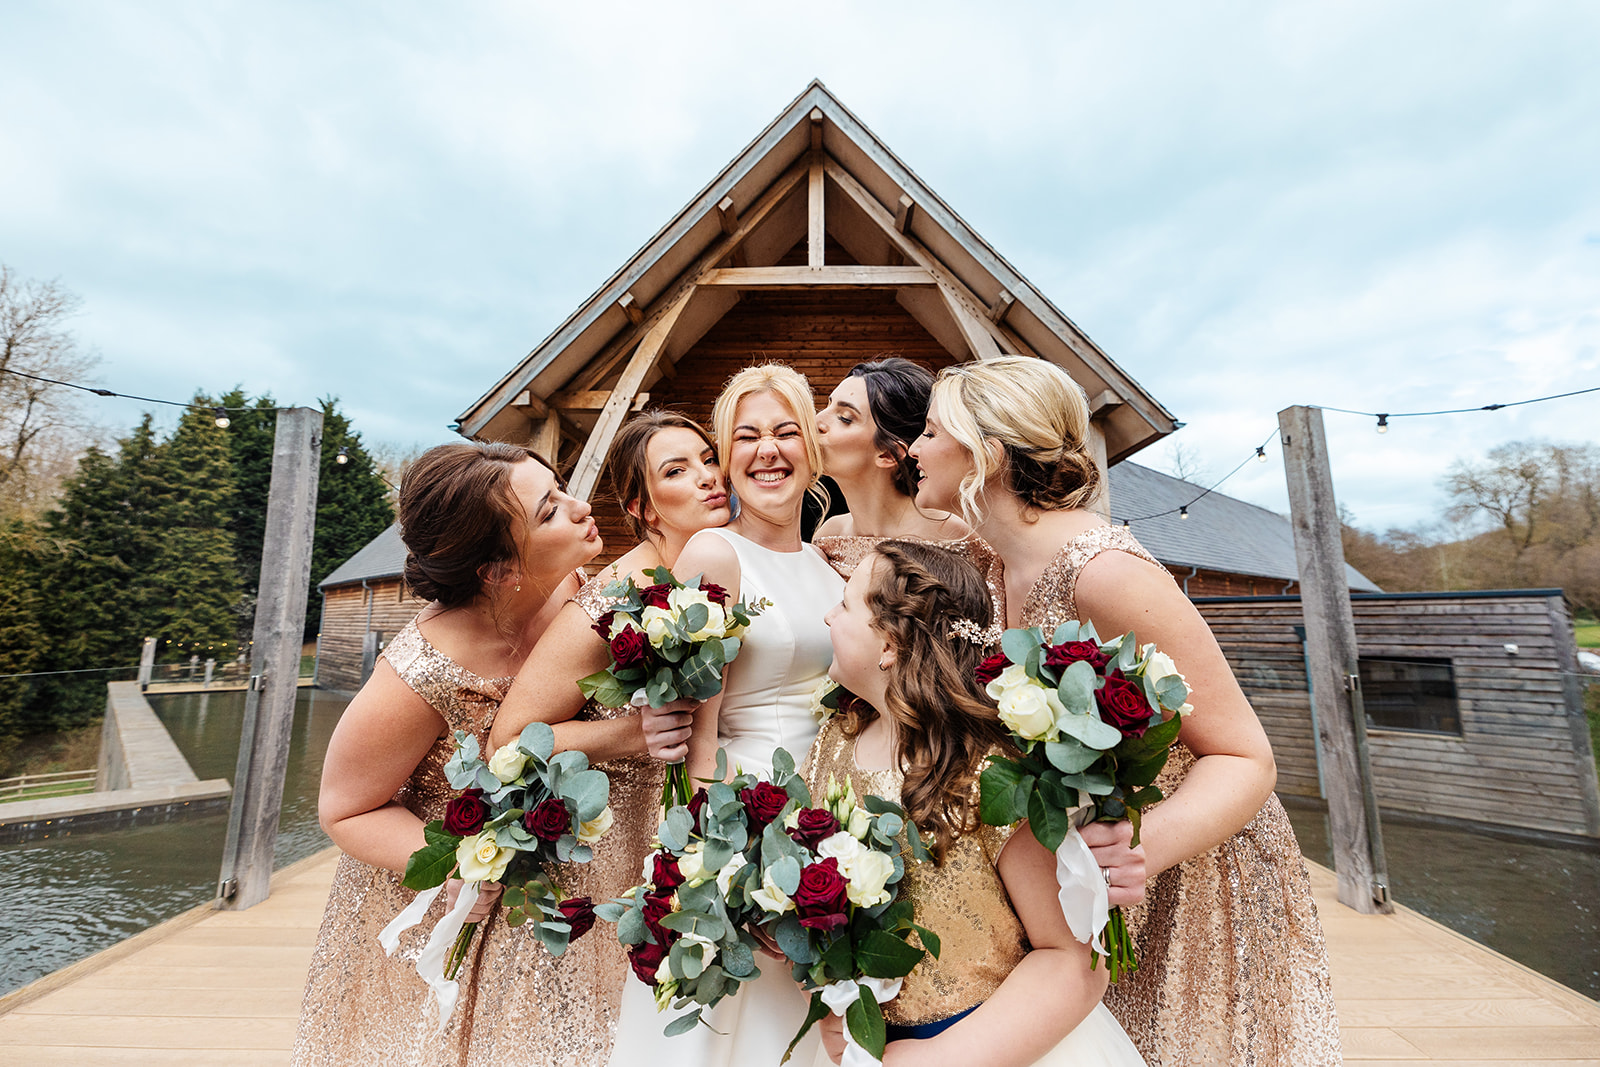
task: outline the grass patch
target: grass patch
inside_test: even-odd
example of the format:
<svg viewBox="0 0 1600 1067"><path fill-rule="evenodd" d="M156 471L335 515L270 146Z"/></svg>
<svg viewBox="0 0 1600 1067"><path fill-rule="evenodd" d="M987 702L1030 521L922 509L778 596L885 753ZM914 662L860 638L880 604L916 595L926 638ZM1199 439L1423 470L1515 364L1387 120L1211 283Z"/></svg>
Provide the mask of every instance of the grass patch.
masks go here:
<svg viewBox="0 0 1600 1067"><path fill-rule="evenodd" d="M315 676L316 658L315 654L303 654L300 656L299 676L303 678L308 677Z"/></svg>
<svg viewBox="0 0 1600 1067"><path fill-rule="evenodd" d="M1600 621L1578 619L1574 625L1574 633L1577 645L1581 648L1600 649Z"/></svg>
<svg viewBox="0 0 1600 1067"><path fill-rule="evenodd" d="M80 729L31 736L20 739L10 751L5 753L4 766L0 768L0 777L12 777L30 774L42 774L95 768L98 763L100 745L101 725L97 723Z"/></svg>
<svg viewBox="0 0 1600 1067"><path fill-rule="evenodd" d="M85 794L93 792L95 783L92 779L84 782L69 782L43 783L36 786L29 786L19 791L6 794L0 801L7 802L42 799Z"/></svg>

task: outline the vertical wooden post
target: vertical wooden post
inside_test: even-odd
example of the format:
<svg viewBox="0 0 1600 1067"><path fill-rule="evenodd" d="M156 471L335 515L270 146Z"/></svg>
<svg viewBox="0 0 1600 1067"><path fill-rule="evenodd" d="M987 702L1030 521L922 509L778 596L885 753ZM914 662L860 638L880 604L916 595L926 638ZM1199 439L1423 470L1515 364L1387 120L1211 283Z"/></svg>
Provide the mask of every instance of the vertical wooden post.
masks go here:
<svg viewBox="0 0 1600 1067"><path fill-rule="evenodd" d="M145 637L143 644L137 680L141 690L147 689L151 681L156 650L157 639L153 637Z"/></svg>
<svg viewBox="0 0 1600 1067"><path fill-rule="evenodd" d="M215 907L226 910L244 910L268 896L292 728L310 573L322 435L323 413L314 409L292 408L278 412L257 605L254 627L250 676L229 822Z"/></svg>
<svg viewBox="0 0 1600 1067"><path fill-rule="evenodd" d="M1386 864L1366 743L1364 710L1361 702L1358 654L1337 510L1320 408L1294 406L1278 412L1309 657L1308 668L1321 751L1328 764L1323 773L1340 903L1364 913L1390 912Z"/></svg>

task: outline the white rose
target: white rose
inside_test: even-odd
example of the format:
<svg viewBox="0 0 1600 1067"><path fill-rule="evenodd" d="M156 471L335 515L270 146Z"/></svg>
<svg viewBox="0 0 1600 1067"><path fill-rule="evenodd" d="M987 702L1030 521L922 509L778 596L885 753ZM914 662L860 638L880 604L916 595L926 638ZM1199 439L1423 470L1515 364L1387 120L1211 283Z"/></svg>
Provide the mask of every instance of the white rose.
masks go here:
<svg viewBox="0 0 1600 1067"><path fill-rule="evenodd" d="M1003 691L998 698L999 718L1017 735L1028 740L1055 740L1058 735L1055 724L1058 717L1067 713L1056 692L1036 683L1023 686L1019 685Z"/></svg>
<svg viewBox="0 0 1600 1067"><path fill-rule="evenodd" d="M884 885L893 874L894 865L890 857L884 853L864 848L860 853L849 859L840 861L840 869L849 882L847 894L850 901L860 907L872 907L888 901L890 896Z"/></svg>
<svg viewBox="0 0 1600 1067"><path fill-rule="evenodd" d="M497 844L494 831L485 831L474 837L464 838L458 846L456 854L460 877L466 881L481 882L500 881L516 850L501 847Z"/></svg>
<svg viewBox="0 0 1600 1067"><path fill-rule="evenodd" d="M655 979L658 984L663 984L673 979L668 958L664 956L655 973Z"/></svg>
<svg viewBox="0 0 1600 1067"><path fill-rule="evenodd" d="M986 685L985 691L993 699L1000 700L1004 693L1020 686L1029 686L1037 684L1028 676L1024 664L1008 664L997 677Z"/></svg>
<svg viewBox="0 0 1600 1067"><path fill-rule="evenodd" d="M703 845L695 844L690 846L678 860L678 869L686 884L692 886L702 884L712 876L705 871L702 849Z"/></svg>
<svg viewBox="0 0 1600 1067"><path fill-rule="evenodd" d="M1176 676L1183 680L1183 675L1178 671L1174 662L1168 654L1156 650L1149 656L1144 673L1153 682L1158 683L1162 679L1169 676Z"/></svg>
<svg viewBox="0 0 1600 1067"><path fill-rule="evenodd" d="M508 783L520 778L528 758L518 748L516 742L511 742L500 748L492 755L488 762L489 770L503 783Z"/></svg>
<svg viewBox="0 0 1600 1067"><path fill-rule="evenodd" d="M689 639L694 642L702 642L713 637L721 638L725 635L727 619L723 608L710 600L702 590L686 588L673 589L668 598L670 608L679 618L692 604L700 604L706 607L708 615L706 623L699 629L689 633Z"/></svg>
<svg viewBox="0 0 1600 1067"><path fill-rule="evenodd" d="M1186 716L1191 714L1194 710L1192 704L1186 702L1177 709L1176 712L1179 716Z"/></svg>
<svg viewBox="0 0 1600 1067"><path fill-rule="evenodd" d="M671 634L672 618L669 610L652 606L643 608L640 622L651 645L658 648L662 646Z"/></svg>
<svg viewBox="0 0 1600 1067"><path fill-rule="evenodd" d="M772 879L770 869L763 871L762 887L752 893L752 899L766 911L775 914L781 914L794 909L795 905L789 897Z"/></svg>
<svg viewBox="0 0 1600 1067"><path fill-rule="evenodd" d="M850 835L858 840L864 840L871 827L871 816L864 808L855 807L851 812L845 828Z"/></svg>
<svg viewBox="0 0 1600 1067"><path fill-rule="evenodd" d="M685 952L692 952L698 955L700 959L702 970L714 961L718 953L718 947L716 942L702 935L692 932L684 932L678 942L686 945Z"/></svg>
<svg viewBox="0 0 1600 1067"><path fill-rule="evenodd" d="M853 859L868 850L858 839L847 832L837 832L821 841L816 848L819 859L833 858L839 860L841 871Z"/></svg>
<svg viewBox="0 0 1600 1067"><path fill-rule="evenodd" d="M746 864L746 857L741 853L736 853L730 860L718 873L716 877L716 882L720 893L724 899L728 897L733 879Z"/></svg>
<svg viewBox="0 0 1600 1067"><path fill-rule="evenodd" d="M614 821L614 816L611 808L607 805L596 818L580 824L576 836L579 842L592 845L600 839L611 827Z"/></svg>

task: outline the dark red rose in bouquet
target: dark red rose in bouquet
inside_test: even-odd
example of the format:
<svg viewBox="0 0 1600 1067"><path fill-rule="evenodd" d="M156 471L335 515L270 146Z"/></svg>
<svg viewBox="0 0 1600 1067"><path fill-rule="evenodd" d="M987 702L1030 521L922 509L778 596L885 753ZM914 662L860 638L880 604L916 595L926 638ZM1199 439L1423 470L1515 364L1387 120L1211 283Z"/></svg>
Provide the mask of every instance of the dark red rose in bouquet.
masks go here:
<svg viewBox="0 0 1600 1067"><path fill-rule="evenodd" d="M1114 670L1106 676L1104 686L1095 693L1102 720L1116 727L1127 737L1142 737L1150 725L1153 713L1140 684L1124 677L1120 670Z"/></svg>
<svg viewBox="0 0 1600 1067"><path fill-rule="evenodd" d="M593 904L589 896L564 899L558 906L563 917L570 927L569 940L574 940L591 930L595 920Z"/></svg>
<svg viewBox="0 0 1600 1067"><path fill-rule="evenodd" d="M669 894L685 881L679 870L677 858L664 851L658 851L653 858L652 883L660 893Z"/></svg>
<svg viewBox="0 0 1600 1067"><path fill-rule="evenodd" d="M821 841L839 831L840 823L831 813L823 809L813 808L803 808L796 813L797 825L787 831L792 839L814 852Z"/></svg>
<svg viewBox="0 0 1600 1067"><path fill-rule="evenodd" d="M802 868L798 889L792 896L802 927L824 931L835 929L847 923L848 881L839 871L837 860L831 857Z"/></svg>
<svg viewBox="0 0 1600 1067"><path fill-rule="evenodd" d="M985 658L975 670L975 676L980 686L985 686L999 677L1009 662L1005 654L1001 652Z"/></svg>
<svg viewBox="0 0 1600 1067"><path fill-rule="evenodd" d="M688 802L687 807L697 829L701 827L701 813L708 801L708 794L706 788L699 788Z"/></svg>
<svg viewBox="0 0 1600 1067"><path fill-rule="evenodd" d="M546 798L526 813L523 818L524 829L545 842L554 842L564 835L571 832L571 819L564 803L556 798Z"/></svg>
<svg viewBox="0 0 1600 1067"><path fill-rule="evenodd" d="M630 948L628 952L630 966L638 979L654 988L656 982L656 973L662 961L668 953L668 948L663 944L655 944L643 942Z"/></svg>
<svg viewBox="0 0 1600 1067"><path fill-rule="evenodd" d="M640 589L640 598L643 606L665 609L669 607L669 596L672 590L670 585L658 583Z"/></svg>
<svg viewBox="0 0 1600 1067"><path fill-rule="evenodd" d="M660 892L646 895L641 912L647 928L654 939L663 945L669 945L677 939L677 933L666 929L660 925L661 920L673 911L673 901L671 892Z"/></svg>
<svg viewBox="0 0 1600 1067"><path fill-rule="evenodd" d="M750 834L752 838L760 834L779 814L789 799L788 793L783 789L769 782L759 782L752 788L741 790L738 795L751 817Z"/></svg>
<svg viewBox="0 0 1600 1067"><path fill-rule="evenodd" d="M649 648L648 637L632 626L628 626L610 640L610 652L618 667L625 668L637 665L645 661Z"/></svg>
<svg viewBox="0 0 1600 1067"><path fill-rule="evenodd" d="M443 818L443 829L448 833L463 837L478 834L489 817L489 806L481 799L485 791L473 786L448 802Z"/></svg>
<svg viewBox="0 0 1600 1067"><path fill-rule="evenodd" d="M603 640L609 643L611 639L611 630L615 616L615 611L606 611L591 627Z"/></svg>
<svg viewBox="0 0 1600 1067"><path fill-rule="evenodd" d="M1098 672L1109 662L1109 657L1092 641L1070 641L1048 647L1043 664L1059 671L1074 662L1086 661Z"/></svg>
<svg viewBox="0 0 1600 1067"><path fill-rule="evenodd" d="M728 593L726 589L714 583L702 580L700 589L710 600L720 606L727 607Z"/></svg>

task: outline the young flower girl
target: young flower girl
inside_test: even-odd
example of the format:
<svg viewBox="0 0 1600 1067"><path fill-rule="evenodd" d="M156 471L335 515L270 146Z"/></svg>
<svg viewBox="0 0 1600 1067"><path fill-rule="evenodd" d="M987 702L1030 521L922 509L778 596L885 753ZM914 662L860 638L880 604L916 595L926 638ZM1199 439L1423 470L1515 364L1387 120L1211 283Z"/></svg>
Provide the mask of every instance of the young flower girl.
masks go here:
<svg viewBox="0 0 1600 1067"><path fill-rule="evenodd" d="M1100 1000L1108 984L1104 967L1091 971L1090 947L1075 940L1058 905L1054 858L1024 825L985 827L978 818L978 777L988 755L1007 752L1007 731L973 675L993 629L990 593L973 565L951 552L919 542L885 541L863 559L827 619L834 654L830 676L858 698L825 724L811 751L806 774L813 795L821 796L830 779L902 804L919 828L935 862L909 864L903 888L915 905L915 921L941 936L940 958L924 960L882 1010L889 1029L883 1064L1068 1065L1075 1067L1144 1067L1137 1050ZM822 1022L824 1046L836 1062L845 1053L845 1035L838 1016Z"/></svg>

